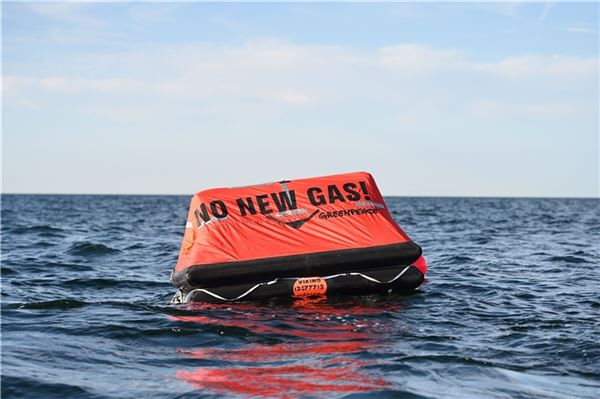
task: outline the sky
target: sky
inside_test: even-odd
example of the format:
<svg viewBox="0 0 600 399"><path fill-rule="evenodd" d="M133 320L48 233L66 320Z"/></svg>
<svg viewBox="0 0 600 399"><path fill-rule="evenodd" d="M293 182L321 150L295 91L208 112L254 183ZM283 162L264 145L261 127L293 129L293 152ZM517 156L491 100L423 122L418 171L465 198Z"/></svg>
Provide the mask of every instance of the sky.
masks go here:
<svg viewBox="0 0 600 399"><path fill-rule="evenodd" d="M593 3L258 3L42 3L2 2L2 193L191 194L206 188L243 185L364 170L373 174L383 195L416 196L599 197L599 3Z"/></svg>

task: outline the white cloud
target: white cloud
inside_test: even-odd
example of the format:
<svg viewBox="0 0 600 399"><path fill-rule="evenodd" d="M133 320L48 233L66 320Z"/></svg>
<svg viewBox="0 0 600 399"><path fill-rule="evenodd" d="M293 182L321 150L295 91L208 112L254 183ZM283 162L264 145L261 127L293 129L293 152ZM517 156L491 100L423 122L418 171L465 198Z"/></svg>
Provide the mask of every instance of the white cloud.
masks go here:
<svg viewBox="0 0 600 399"><path fill-rule="evenodd" d="M581 104L575 103L551 101L547 101L543 103L534 103L504 102L494 99L489 98L485 99L476 99L470 102L466 108L471 115L482 117L493 117L499 115L509 115L535 119L542 118L549 120L559 118L566 118L575 117L580 111Z"/></svg>
<svg viewBox="0 0 600 399"><path fill-rule="evenodd" d="M580 108L581 88L597 87L598 58L592 57L525 55L509 57L493 62L482 63L455 49L435 49L425 45L408 43L371 50L359 50L341 46L299 45L279 40L260 40L239 45L219 46L200 44L155 47L126 54L112 54L70 61L74 66L98 65L100 78L82 77L65 66L66 74L46 76L6 76L4 80L5 101L9 104L54 104L67 103L83 108L86 114L94 113L119 119L148 121L159 115L196 114L209 115L247 115L251 104L252 112L276 117L288 109L364 109L377 113L393 112L392 123L416 125L429 122L429 115L435 108L450 109L461 103L468 112L505 117L509 115L536 117L563 118L575 116ZM504 104L510 99L516 106L500 106L483 98L492 98ZM85 94L87 101L80 103L78 97Z"/></svg>
<svg viewBox="0 0 600 399"><path fill-rule="evenodd" d="M461 66L465 61L461 53L455 50L440 50L432 49L426 46L415 44L405 44L395 46L385 47L378 50L377 59L380 64L397 72L414 74L429 73L438 70L444 70Z"/></svg>
<svg viewBox="0 0 600 399"><path fill-rule="evenodd" d="M24 6L31 12L38 15L49 19L89 28L96 28L104 26L106 24L99 19L92 16L88 11L88 9L92 3L83 1L81 2L23 2Z"/></svg>
<svg viewBox="0 0 600 399"><path fill-rule="evenodd" d="M597 73L598 67L598 58L594 57L580 57L557 55L548 56L532 55L525 55L521 56L509 57L493 63L483 64L472 64L473 68L498 74L510 78L526 79L533 78L556 79L564 78L569 80L576 79L588 79L593 77Z"/></svg>
<svg viewBox="0 0 600 399"><path fill-rule="evenodd" d="M566 28L565 27L565 31L572 33L582 33L587 34L594 33L596 32L592 29L582 26L570 26Z"/></svg>
<svg viewBox="0 0 600 399"><path fill-rule="evenodd" d="M80 12L85 5L84 3L66 2L59 3L49 2L47 3L39 2L37 3L23 3L28 10L36 14L43 16L47 18L65 20L70 20L78 18L80 16Z"/></svg>

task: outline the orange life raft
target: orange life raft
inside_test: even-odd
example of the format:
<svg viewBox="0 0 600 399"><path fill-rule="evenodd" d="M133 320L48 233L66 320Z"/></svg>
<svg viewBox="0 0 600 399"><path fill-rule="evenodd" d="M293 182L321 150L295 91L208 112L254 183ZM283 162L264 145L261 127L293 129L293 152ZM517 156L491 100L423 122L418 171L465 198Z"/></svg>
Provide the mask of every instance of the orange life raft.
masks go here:
<svg viewBox="0 0 600 399"><path fill-rule="evenodd" d="M340 293L362 293L413 290L422 283L427 267L421 250L394 221L371 174L363 172L277 182L245 187L212 189L199 192L192 198L179 257L170 280L179 290L172 300L177 303L193 301L230 301L256 299L279 296L310 296Z"/></svg>

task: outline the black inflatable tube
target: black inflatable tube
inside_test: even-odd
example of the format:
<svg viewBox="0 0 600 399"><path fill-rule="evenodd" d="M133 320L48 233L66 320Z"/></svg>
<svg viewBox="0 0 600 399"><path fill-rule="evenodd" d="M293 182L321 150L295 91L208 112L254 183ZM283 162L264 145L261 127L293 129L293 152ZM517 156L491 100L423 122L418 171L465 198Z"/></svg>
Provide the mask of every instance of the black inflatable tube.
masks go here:
<svg viewBox="0 0 600 399"><path fill-rule="evenodd" d="M364 273L347 274L325 277L327 287L325 296L341 294L356 295L390 291L389 290L401 292L413 290L423 282L424 276L415 266L404 266L388 269L372 270ZM298 280L293 278L287 278L258 285L248 284L218 287L203 289L196 289L189 292L183 292L181 298L182 302L207 302L216 303L243 300L257 300L276 297L298 297L294 291L294 283Z"/></svg>
<svg viewBox="0 0 600 399"><path fill-rule="evenodd" d="M407 266L413 263L421 256L422 250L418 245L412 242L405 242L396 244L346 250L331 251L262 259L206 265L194 265L180 272L174 272L171 276L171 283L187 292L197 288L203 288L257 283L280 278L322 276L357 271L365 271L397 266Z"/></svg>

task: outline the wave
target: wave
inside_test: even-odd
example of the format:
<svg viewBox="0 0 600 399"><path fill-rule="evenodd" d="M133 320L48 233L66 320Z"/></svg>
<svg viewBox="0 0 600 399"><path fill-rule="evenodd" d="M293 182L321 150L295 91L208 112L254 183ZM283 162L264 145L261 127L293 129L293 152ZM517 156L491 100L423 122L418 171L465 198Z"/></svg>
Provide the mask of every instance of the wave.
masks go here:
<svg viewBox="0 0 600 399"><path fill-rule="evenodd" d="M158 288L171 287L171 284L167 281L163 281L159 282L155 281L139 280L125 280L113 278L77 278L64 281L62 284L69 286L74 286L88 288L116 287L119 286L129 286L137 288Z"/></svg>
<svg viewBox="0 0 600 399"><path fill-rule="evenodd" d="M20 226L12 228L9 232L12 234L16 234L20 235L25 234L32 234L32 233L41 235L46 236L63 236L67 232L63 229L59 228L44 224L45 225Z"/></svg>
<svg viewBox="0 0 600 399"><path fill-rule="evenodd" d="M97 256L108 255L117 253L121 252L119 249L113 248L101 243L94 243L85 241L83 242L79 242L72 244L70 248L67 251L68 254L80 256Z"/></svg>
<svg viewBox="0 0 600 399"><path fill-rule="evenodd" d="M589 261L583 258L578 256L567 255L565 256L552 256L546 259L547 261L554 262L561 262L575 264L590 263Z"/></svg>
<svg viewBox="0 0 600 399"><path fill-rule="evenodd" d="M475 261L476 260L468 256L458 255L451 255L449 256L444 256L443 263L447 264L456 265L460 264L471 263Z"/></svg>
<svg viewBox="0 0 600 399"><path fill-rule="evenodd" d="M88 398L100 398L80 386L61 383L52 383L36 379L18 376L2 375L2 383L1 396L4 398L12 397L19 398L37 396L49 399L58 398L62 399L67 397ZM32 392L37 392L33 396Z"/></svg>
<svg viewBox="0 0 600 399"><path fill-rule="evenodd" d="M7 309L53 309L60 310L80 308L88 305L88 303L86 302L74 299L58 299L52 300L33 302L25 303L14 303L6 306Z"/></svg>

